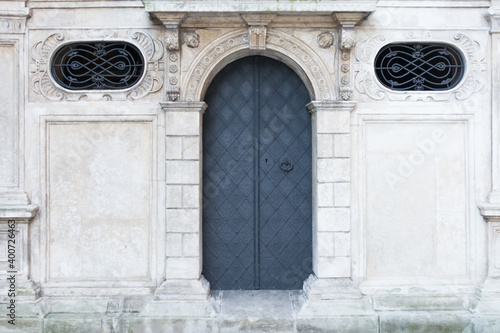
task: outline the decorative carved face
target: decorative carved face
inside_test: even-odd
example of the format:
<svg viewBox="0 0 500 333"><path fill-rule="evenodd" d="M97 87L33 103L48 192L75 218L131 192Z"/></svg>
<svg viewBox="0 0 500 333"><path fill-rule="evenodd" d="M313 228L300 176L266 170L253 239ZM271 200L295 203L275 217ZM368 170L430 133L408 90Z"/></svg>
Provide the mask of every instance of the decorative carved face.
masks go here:
<svg viewBox="0 0 500 333"><path fill-rule="evenodd" d="M332 34L328 32L324 32L319 35L317 40L320 47L325 49L331 47L333 44L334 38Z"/></svg>
<svg viewBox="0 0 500 333"><path fill-rule="evenodd" d="M194 33L187 33L184 38L184 41L188 47L193 48L194 48L198 47L200 42L200 38L198 34Z"/></svg>

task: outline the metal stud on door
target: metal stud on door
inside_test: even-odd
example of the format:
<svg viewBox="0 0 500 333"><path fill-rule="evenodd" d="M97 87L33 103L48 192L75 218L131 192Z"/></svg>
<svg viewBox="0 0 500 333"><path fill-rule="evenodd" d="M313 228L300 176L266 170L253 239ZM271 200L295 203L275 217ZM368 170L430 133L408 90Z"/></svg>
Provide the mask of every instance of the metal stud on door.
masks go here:
<svg viewBox="0 0 500 333"><path fill-rule="evenodd" d="M299 289L312 270L311 166L311 120L305 106L309 101L307 90L297 74L284 64L270 58L255 56L238 60L225 67L214 79L207 92L205 100L209 106L204 117L203 147L204 151L203 174L204 193L203 202L203 248L204 254L203 273L214 289Z"/></svg>

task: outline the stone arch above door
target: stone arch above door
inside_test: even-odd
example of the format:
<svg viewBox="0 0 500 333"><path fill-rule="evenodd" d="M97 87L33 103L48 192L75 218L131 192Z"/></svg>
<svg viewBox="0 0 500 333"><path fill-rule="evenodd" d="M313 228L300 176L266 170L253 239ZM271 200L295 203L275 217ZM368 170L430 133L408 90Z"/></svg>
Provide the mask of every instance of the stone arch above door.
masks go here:
<svg viewBox="0 0 500 333"><path fill-rule="evenodd" d="M189 102L202 100L205 92L214 76L227 64L237 59L248 55L257 54L265 55L274 58L283 62L293 69L305 83L312 100L336 100L333 80L326 65L314 50L305 43L297 38L278 30L268 30L265 50L251 50L247 30L238 30L224 35L208 44L196 57L187 72L181 91L181 100Z"/></svg>

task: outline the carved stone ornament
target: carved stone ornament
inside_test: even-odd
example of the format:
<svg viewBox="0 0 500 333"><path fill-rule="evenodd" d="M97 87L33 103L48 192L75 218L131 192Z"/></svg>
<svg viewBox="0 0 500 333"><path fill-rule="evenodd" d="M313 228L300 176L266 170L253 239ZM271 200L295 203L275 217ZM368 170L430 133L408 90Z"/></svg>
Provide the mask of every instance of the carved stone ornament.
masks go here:
<svg viewBox="0 0 500 333"><path fill-rule="evenodd" d="M348 87L340 87L340 96L344 101L348 101L352 99L353 89L354 88Z"/></svg>
<svg viewBox="0 0 500 333"><path fill-rule="evenodd" d="M317 100L335 100L336 96L333 81L326 66L318 55L313 51L311 47L298 39L283 32L279 31L271 31L267 33L267 41L266 48L287 56L296 62L303 70L309 78ZM209 75L214 68L231 54L241 50L250 48L248 35L242 31L236 31L219 38L215 40L205 47L201 53L194 59L187 73L187 82L182 85L183 97L182 99L186 101L199 101L201 96L204 85Z"/></svg>
<svg viewBox="0 0 500 333"><path fill-rule="evenodd" d="M167 28L166 30L165 37L165 41L166 47L168 51L175 51L179 50L179 32L178 28Z"/></svg>
<svg viewBox="0 0 500 333"><path fill-rule="evenodd" d="M447 32L445 37L435 37L433 33L428 31L418 35L413 33L406 36L406 40L389 40L384 34L378 34L356 44L355 87L358 92L366 95L370 98L376 100L381 100L387 97L389 100L430 101L447 101L453 96L458 100L464 100L470 97L474 93L480 90L483 86L478 79L480 72L486 70L485 55L481 44L462 33L458 33L450 36ZM395 91L385 87L377 80L373 67L375 57L380 49L387 44L397 42L410 42L413 40L420 42L430 41L431 42L447 42L452 44L456 47L461 50L465 57L468 69L461 82L453 89L442 91Z"/></svg>
<svg viewBox="0 0 500 333"><path fill-rule="evenodd" d="M168 89L167 87L167 92L168 100L171 101L179 101L180 91L179 87L169 87Z"/></svg>
<svg viewBox="0 0 500 333"><path fill-rule="evenodd" d="M354 33L354 29L352 28L342 28L341 31L341 40L340 49L343 50L351 50L354 46L355 42Z"/></svg>
<svg viewBox="0 0 500 333"><path fill-rule="evenodd" d="M188 33L184 35L184 42L188 47L192 48L196 48L199 46L200 42L200 36L197 34L193 32L192 33Z"/></svg>
<svg viewBox="0 0 500 333"><path fill-rule="evenodd" d="M7 33L22 33L25 31L26 23L26 18L12 17L6 17L0 16L0 32Z"/></svg>
<svg viewBox="0 0 500 333"><path fill-rule="evenodd" d="M249 35L250 49L258 49L262 50L266 48L266 39L267 27L265 26L250 26L249 29Z"/></svg>
<svg viewBox="0 0 500 333"><path fill-rule="evenodd" d="M332 33L328 32L322 32L322 33L318 35L317 40L319 46L324 49L330 48L333 45L334 41L334 37Z"/></svg>
<svg viewBox="0 0 500 333"><path fill-rule="evenodd" d="M103 33L103 39L111 41L115 40L126 41L136 46L141 52L145 61L145 73L137 85L127 89L121 90L112 90L104 91L94 90L71 91L64 89L56 84L50 74L50 64L52 55L63 43L84 41L81 36L85 36L85 32L72 30L74 31L60 32L53 33L43 40L34 44L31 51L30 76L30 83L32 90L46 98L53 101L62 100L74 101L81 100L134 100L142 98L151 93L159 91L164 84L163 63L162 59L164 54L163 45L159 40L153 38L144 31L131 30L117 31L113 33Z"/></svg>

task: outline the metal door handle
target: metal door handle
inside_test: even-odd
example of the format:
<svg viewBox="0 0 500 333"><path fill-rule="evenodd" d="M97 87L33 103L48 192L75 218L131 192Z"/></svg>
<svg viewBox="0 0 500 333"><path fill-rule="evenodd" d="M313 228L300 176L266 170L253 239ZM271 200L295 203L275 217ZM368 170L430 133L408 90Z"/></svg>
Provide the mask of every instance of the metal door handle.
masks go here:
<svg viewBox="0 0 500 333"><path fill-rule="evenodd" d="M288 172L292 170L293 169L293 165L286 159L284 161L280 163L280 167L284 172Z"/></svg>

